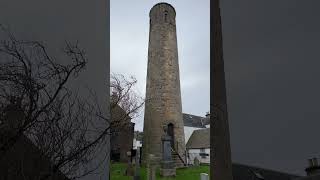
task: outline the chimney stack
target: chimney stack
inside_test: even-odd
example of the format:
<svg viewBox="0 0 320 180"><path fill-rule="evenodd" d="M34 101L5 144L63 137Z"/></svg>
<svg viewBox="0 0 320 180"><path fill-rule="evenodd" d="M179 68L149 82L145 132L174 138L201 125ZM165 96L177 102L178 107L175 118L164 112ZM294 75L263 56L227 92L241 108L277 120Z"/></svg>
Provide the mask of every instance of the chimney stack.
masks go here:
<svg viewBox="0 0 320 180"><path fill-rule="evenodd" d="M210 113L208 112L207 111L205 117L208 118L210 118Z"/></svg>
<svg viewBox="0 0 320 180"><path fill-rule="evenodd" d="M318 164L317 158L311 158L313 159L308 159L309 164L309 168L308 166L305 170L307 174L307 176L316 175L316 174L320 174L320 166Z"/></svg>

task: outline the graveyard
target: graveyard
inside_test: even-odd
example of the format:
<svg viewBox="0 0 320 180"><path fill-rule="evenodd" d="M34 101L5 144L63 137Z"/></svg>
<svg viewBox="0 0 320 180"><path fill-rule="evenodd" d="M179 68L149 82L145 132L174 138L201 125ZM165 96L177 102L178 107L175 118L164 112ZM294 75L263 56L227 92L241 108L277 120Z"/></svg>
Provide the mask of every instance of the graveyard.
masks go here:
<svg viewBox="0 0 320 180"><path fill-rule="evenodd" d="M157 169L156 174L156 180L191 180L200 179L200 173L205 173L209 174L209 170L210 166L208 165L201 165L199 166L195 166L183 168L180 168L176 170L176 177L161 177L159 168ZM125 175L126 167L126 163L120 163L116 162L111 164L111 174L112 180L132 180L134 176L127 176ZM146 167L141 167L140 170L140 180L147 180L147 172Z"/></svg>
<svg viewBox="0 0 320 180"><path fill-rule="evenodd" d="M191 180L200 179L200 173L208 180L210 166L197 163L193 166L188 166L188 154L186 146L186 141L184 129L184 122L182 110L182 103L180 81L176 24L176 9L170 4L162 2L154 5L149 12L150 23L149 34L147 73L144 109L143 131L141 151L139 147L135 152L127 145L132 144L133 131L131 134L123 135L121 139L119 134L115 133L114 138L111 138L114 163L111 163L111 172L110 177L114 180L127 180L131 179L138 180L166 180L164 179ZM122 140L117 142L115 140L117 136ZM122 128L118 131L125 132L129 132ZM119 93L112 91L115 97ZM117 100L122 99L118 97L113 99ZM139 165L145 163L145 167ZM208 145L204 148L209 148Z"/></svg>

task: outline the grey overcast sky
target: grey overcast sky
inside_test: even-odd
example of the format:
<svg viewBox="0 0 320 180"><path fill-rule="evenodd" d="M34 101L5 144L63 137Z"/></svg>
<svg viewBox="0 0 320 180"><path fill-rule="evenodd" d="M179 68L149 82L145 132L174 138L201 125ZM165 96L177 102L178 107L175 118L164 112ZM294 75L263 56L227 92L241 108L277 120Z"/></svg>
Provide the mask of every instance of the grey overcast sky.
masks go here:
<svg viewBox="0 0 320 180"><path fill-rule="evenodd" d="M109 3L105 0L99 1L77 0L56 0L52 1L34 0L0 0L0 23L9 28L18 40L27 40L43 42L48 51L50 57L59 62L67 62L71 60L65 57L62 48L65 47L65 41L69 41L72 43L79 41L79 47L85 50L88 63L85 69L76 80L71 80L67 82L72 88L78 90L80 96L85 97L89 95L86 87L90 87L96 94L99 98L98 101L105 115L109 116L107 109L107 104L109 104L109 64L108 60L109 56L109 50L108 46L109 42L109 19L107 15L109 14ZM89 163L90 168L96 168L98 164L102 164L95 172L80 179L85 180L108 179L109 163L108 158L105 160L105 155L109 148L108 143L105 147L100 148L93 161ZM1 30L0 35L0 40L4 40L7 36Z"/></svg>
<svg viewBox="0 0 320 180"><path fill-rule="evenodd" d="M182 106L183 112L201 116L205 116L205 113L209 111L210 101L210 7L209 0L171 0L166 2L172 4L176 11L177 37L181 87L182 101ZM110 44L111 48L110 55L110 71L114 73L119 73L127 76L132 75L138 79L137 90L144 98L145 96L147 65L147 60L149 28L149 12L153 5L163 1L153 0L142 0L138 1L124 0L111 0L110 5ZM140 117L132 121L136 123L135 129L143 131L143 120L144 110L142 110Z"/></svg>
<svg viewBox="0 0 320 180"><path fill-rule="evenodd" d="M318 142L320 122L319 118L320 112L320 86L319 82L320 72L319 48L320 36L319 12L320 1L312 0L307 1L295 0L261 0L257 1L251 0L221 0L222 21L224 44L224 55L227 84L229 117L231 137L232 155L233 161L245 163L296 174L305 175L304 169L307 167L307 158L320 157L320 143Z"/></svg>

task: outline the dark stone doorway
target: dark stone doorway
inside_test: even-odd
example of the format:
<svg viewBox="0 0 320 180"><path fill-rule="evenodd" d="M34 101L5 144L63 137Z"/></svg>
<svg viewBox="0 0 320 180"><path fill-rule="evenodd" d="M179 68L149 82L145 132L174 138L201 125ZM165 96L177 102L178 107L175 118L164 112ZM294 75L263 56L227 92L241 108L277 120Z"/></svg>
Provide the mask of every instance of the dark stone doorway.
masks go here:
<svg viewBox="0 0 320 180"><path fill-rule="evenodd" d="M169 123L168 126L168 134L171 138L171 146L173 150L174 148L174 125L171 123Z"/></svg>

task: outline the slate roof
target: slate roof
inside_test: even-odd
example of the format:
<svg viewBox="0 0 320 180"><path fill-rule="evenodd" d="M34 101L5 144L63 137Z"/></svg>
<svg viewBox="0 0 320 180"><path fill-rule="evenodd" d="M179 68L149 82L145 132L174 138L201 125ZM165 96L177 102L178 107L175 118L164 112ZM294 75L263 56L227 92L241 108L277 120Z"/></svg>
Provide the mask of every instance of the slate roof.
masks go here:
<svg viewBox="0 0 320 180"><path fill-rule="evenodd" d="M131 117L127 115L127 112L121 107L117 104L112 108L111 107L110 113L111 117L111 121L120 120L118 119L122 120L125 120L130 121L131 119Z"/></svg>
<svg viewBox="0 0 320 180"><path fill-rule="evenodd" d="M118 132L123 130L123 128L129 128L136 125L134 124L136 123L131 122L131 117L127 115L127 112L122 108L118 105L116 105L110 110L111 120L112 123L110 128L111 132L111 133Z"/></svg>
<svg viewBox="0 0 320 180"><path fill-rule="evenodd" d="M190 114L183 113L183 116L184 126L193 127L202 128L206 128L205 125L209 124L209 119L204 117L192 115Z"/></svg>
<svg viewBox="0 0 320 180"><path fill-rule="evenodd" d="M251 166L235 163L234 162L232 166L233 176L233 180L293 180L299 177L301 176L299 176L290 174L277 171Z"/></svg>
<svg viewBox="0 0 320 180"><path fill-rule="evenodd" d="M186 145L186 148L191 149L210 148L210 128L206 128L204 129L194 130L188 141Z"/></svg>

